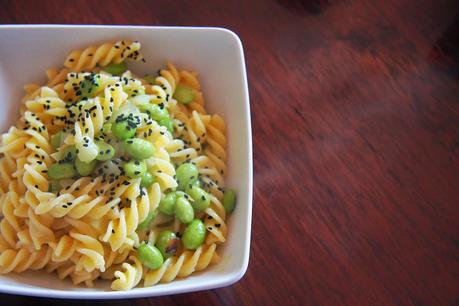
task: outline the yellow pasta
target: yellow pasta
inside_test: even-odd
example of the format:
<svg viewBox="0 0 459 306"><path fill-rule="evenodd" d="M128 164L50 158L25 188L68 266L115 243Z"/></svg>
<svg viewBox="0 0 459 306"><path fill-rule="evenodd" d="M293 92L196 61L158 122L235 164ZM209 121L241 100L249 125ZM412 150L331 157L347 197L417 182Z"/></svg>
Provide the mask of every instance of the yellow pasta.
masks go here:
<svg viewBox="0 0 459 306"><path fill-rule="evenodd" d="M48 248L44 248L39 251L32 251L25 247L16 250L14 249L8 249L4 251L0 254L0 273L18 272L22 272L28 269L36 270L41 269L46 265L50 258L51 254L51 250Z"/></svg>
<svg viewBox="0 0 459 306"><path fill-rule="evenodd" d="M136 60L143 58L139 52L140 46L140 42L133 42L126 40L122 40L115 43L106 43L96 47L92 46L85 49L72 51L67 58L64 65L72 71L78 72L84 70L88 71L94 69L96 65L105 66L112 62L117 64L123 62L125 59L132 58Z"/></svg>
<svg viewBox="0 0 459 306"><path fill-rule="evenodd" d="M121 270L114 272L114 277L116 278L112 283L111 288L114 290L129 290L136 286L140 282L143 273L143 269L142 265L139 260L133 255L128 258L134 263L123 262Z"/></svg>
<svg viewBox="0 0 459 306"><path fill-rule="evenodd" d="M48 68L46 85L29 84L24 87L26 92L19 109L20 117L15 125L2 135L0 146L0 273L17 273L32 269L56 273L59 279L70 279L73 284L93 287L99 278L111 281L111 290L130 290L139 285L152 286L158 283L167 283L205 269L219 260L218 246L226 241L228 232L224 199L227 152L226 127L224 120L218 115L207 113L197 73L178 69L170 62L154 76L141 78L125 68L129 60L143 60L139 41L121 40L70 52L61 68ZM187 232L194 230L193 225L200 226L199 240ZM183 165L195 171L188 176L178 169ZM186 100L176 93L180 90L189 96ZM179 201L189 209L179 207Z"/></svg>
<svg viewBox="0 0 459 306"><path fill-rule="evenodd" d="M208 246L202 246L193 252L187 251L183 253L178 257L169 258L164 263L160 269L146 272L145 276L144 285L149 286L155 285L159 282L167 283L172 281L178 277L185 277L196 271L199 271L204 269L210 264L212 260L216 260L217 256L215 252L216 248L216 244L212 244Z"/></svg>

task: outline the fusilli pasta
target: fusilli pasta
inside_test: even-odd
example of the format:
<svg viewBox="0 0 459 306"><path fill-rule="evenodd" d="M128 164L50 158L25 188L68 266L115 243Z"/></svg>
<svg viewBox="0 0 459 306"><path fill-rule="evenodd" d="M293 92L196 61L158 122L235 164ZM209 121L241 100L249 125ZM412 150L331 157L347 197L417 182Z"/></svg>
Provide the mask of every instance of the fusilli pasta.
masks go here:
<svg viewBox="0 0 459 306"><path fill-rule="evenodd" d="M100 278L111 281L112 290L129 290L142 283L146 286L170 282L206 268L220 259L216 249L227 240L226 209L224 202L224 177L227 171L227 146L225 121L219 116L207 113L197 73L178 69L171 62L155 76L138 77L126 68L126 60L143 60L138 41L122 40L73 51L67 56L63 68L46 70L47 81L45 85L29 84L24 87L26 92L20 107L20 119L1 137L0 152L0 273L22 272L29 269L43 269L50 273L55 272L61 280L69 278L74 285L83 284L92 288L95 280ZM202 227L202 240L193 241L187 233L192 230L192 223ZM191 207L192 218L185 217L178 203ZM178 170L183 165L197 171L187 176ZM188 96L186 100L178 95L179 91ZM165 206L171 198L172 209ZM158 258L156 263L151 260L151 256Z"/></svg>

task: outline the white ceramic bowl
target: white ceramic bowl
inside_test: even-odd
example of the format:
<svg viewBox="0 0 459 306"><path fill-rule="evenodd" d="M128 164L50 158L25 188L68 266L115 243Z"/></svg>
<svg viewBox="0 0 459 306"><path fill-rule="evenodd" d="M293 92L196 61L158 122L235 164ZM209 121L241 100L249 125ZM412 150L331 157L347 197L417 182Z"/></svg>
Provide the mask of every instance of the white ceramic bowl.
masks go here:
<svg viewBox="0 0 459 306"><path fill-rule="evenodd" d="M109 291L109 283L100 283L93 289L73 286L69 280L62 281L54 274L48 274L44 271L35 271L18 274L0 275L0 292L15 294L60 298L96 299L131 298L163 295L209 289L226 286L234 283L242 277L247 269L249 256L252 204L252 150L250 112L246 70L241 42L237 35L228 30L220 28L164 27L102 26L34 25L0 25L0 89L1 97L0 128L3 133L17 119L20 100L23 94L23 85L33 82L45 82L45 70L51 67L61 67L69 51L93 44L125 38L140 41L142 45L142 52L147 60L147 64L137 63L130 65L132 70L141 73L154 72L165 65L166 60L170 60L179 67L197 70L209 112L221 114L225 118L228 128L228 150L229 162L227 184L238 191L237 207L229 219L229 229L227 242L218 250L222 255L221 262L199 273L194 274L187 278L146 288L138 288L124 292Z"/></svg>

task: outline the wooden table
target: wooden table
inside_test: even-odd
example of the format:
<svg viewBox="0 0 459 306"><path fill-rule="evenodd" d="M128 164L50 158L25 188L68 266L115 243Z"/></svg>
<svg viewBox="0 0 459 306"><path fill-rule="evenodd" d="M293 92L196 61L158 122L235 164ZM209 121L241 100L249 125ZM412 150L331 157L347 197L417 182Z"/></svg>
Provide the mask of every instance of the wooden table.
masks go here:
<svg viewBox="0 0 459 306"><path fill-rule="evenodd" d="M311 0L195 1L68 1L1 1L0 21L6 23L65 23L217 26L228 27L239 34L243 42L248 66L254 142L254 203L251 257L248 272L241 281L230 287L203 292L129 301L134 305L459 305L459 2L454 0L315 1ZM49 300L0 294L0 305L81 305L81 301ZM99 305L129 305L124 301L92 302Z"/></svg>

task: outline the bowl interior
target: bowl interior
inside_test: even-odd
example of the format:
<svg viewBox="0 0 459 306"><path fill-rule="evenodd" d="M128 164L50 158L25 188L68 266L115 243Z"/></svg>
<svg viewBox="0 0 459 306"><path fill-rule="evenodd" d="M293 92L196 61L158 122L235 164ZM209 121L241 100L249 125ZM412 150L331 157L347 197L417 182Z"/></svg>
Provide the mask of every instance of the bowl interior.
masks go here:
<svg viewBox="0 0 459 306"><path fill-rule="evenodd" d="M22 88L25 84L32 83L42 84L46 81L45 70L52 67L61 68L69 51L108 41L114 41L125 38L140 41L146 63L131 63L129 68L139 74L154 73L160 68L165 66L167 59L180 68L194 70L198 72L208 111L223 116L227 124L228 152L228 170L226 185L238 190L237 208L229 219L229 229L227 242L218 249L223 258L220 263L200 273L194 274L188 278L148 288L137 288L128 292L109 292L109 282L99 282L94 290L73 286L69 280L60 281L54 273L49 275L43 271L34 271L0 276L0 291L21 294L57 297L96 298L135 297L159 295L220 287L237 281L245 272L248 263L251 215L252 171L251 134L249 107L245 66L240 42L235 34L227 30L215 28L141 27L48 26L2 26L0 30L0 92L2 93L1 106L4 111L0 112L0 128L3 133L16 121L20 102L24 92Z"/></svg>

